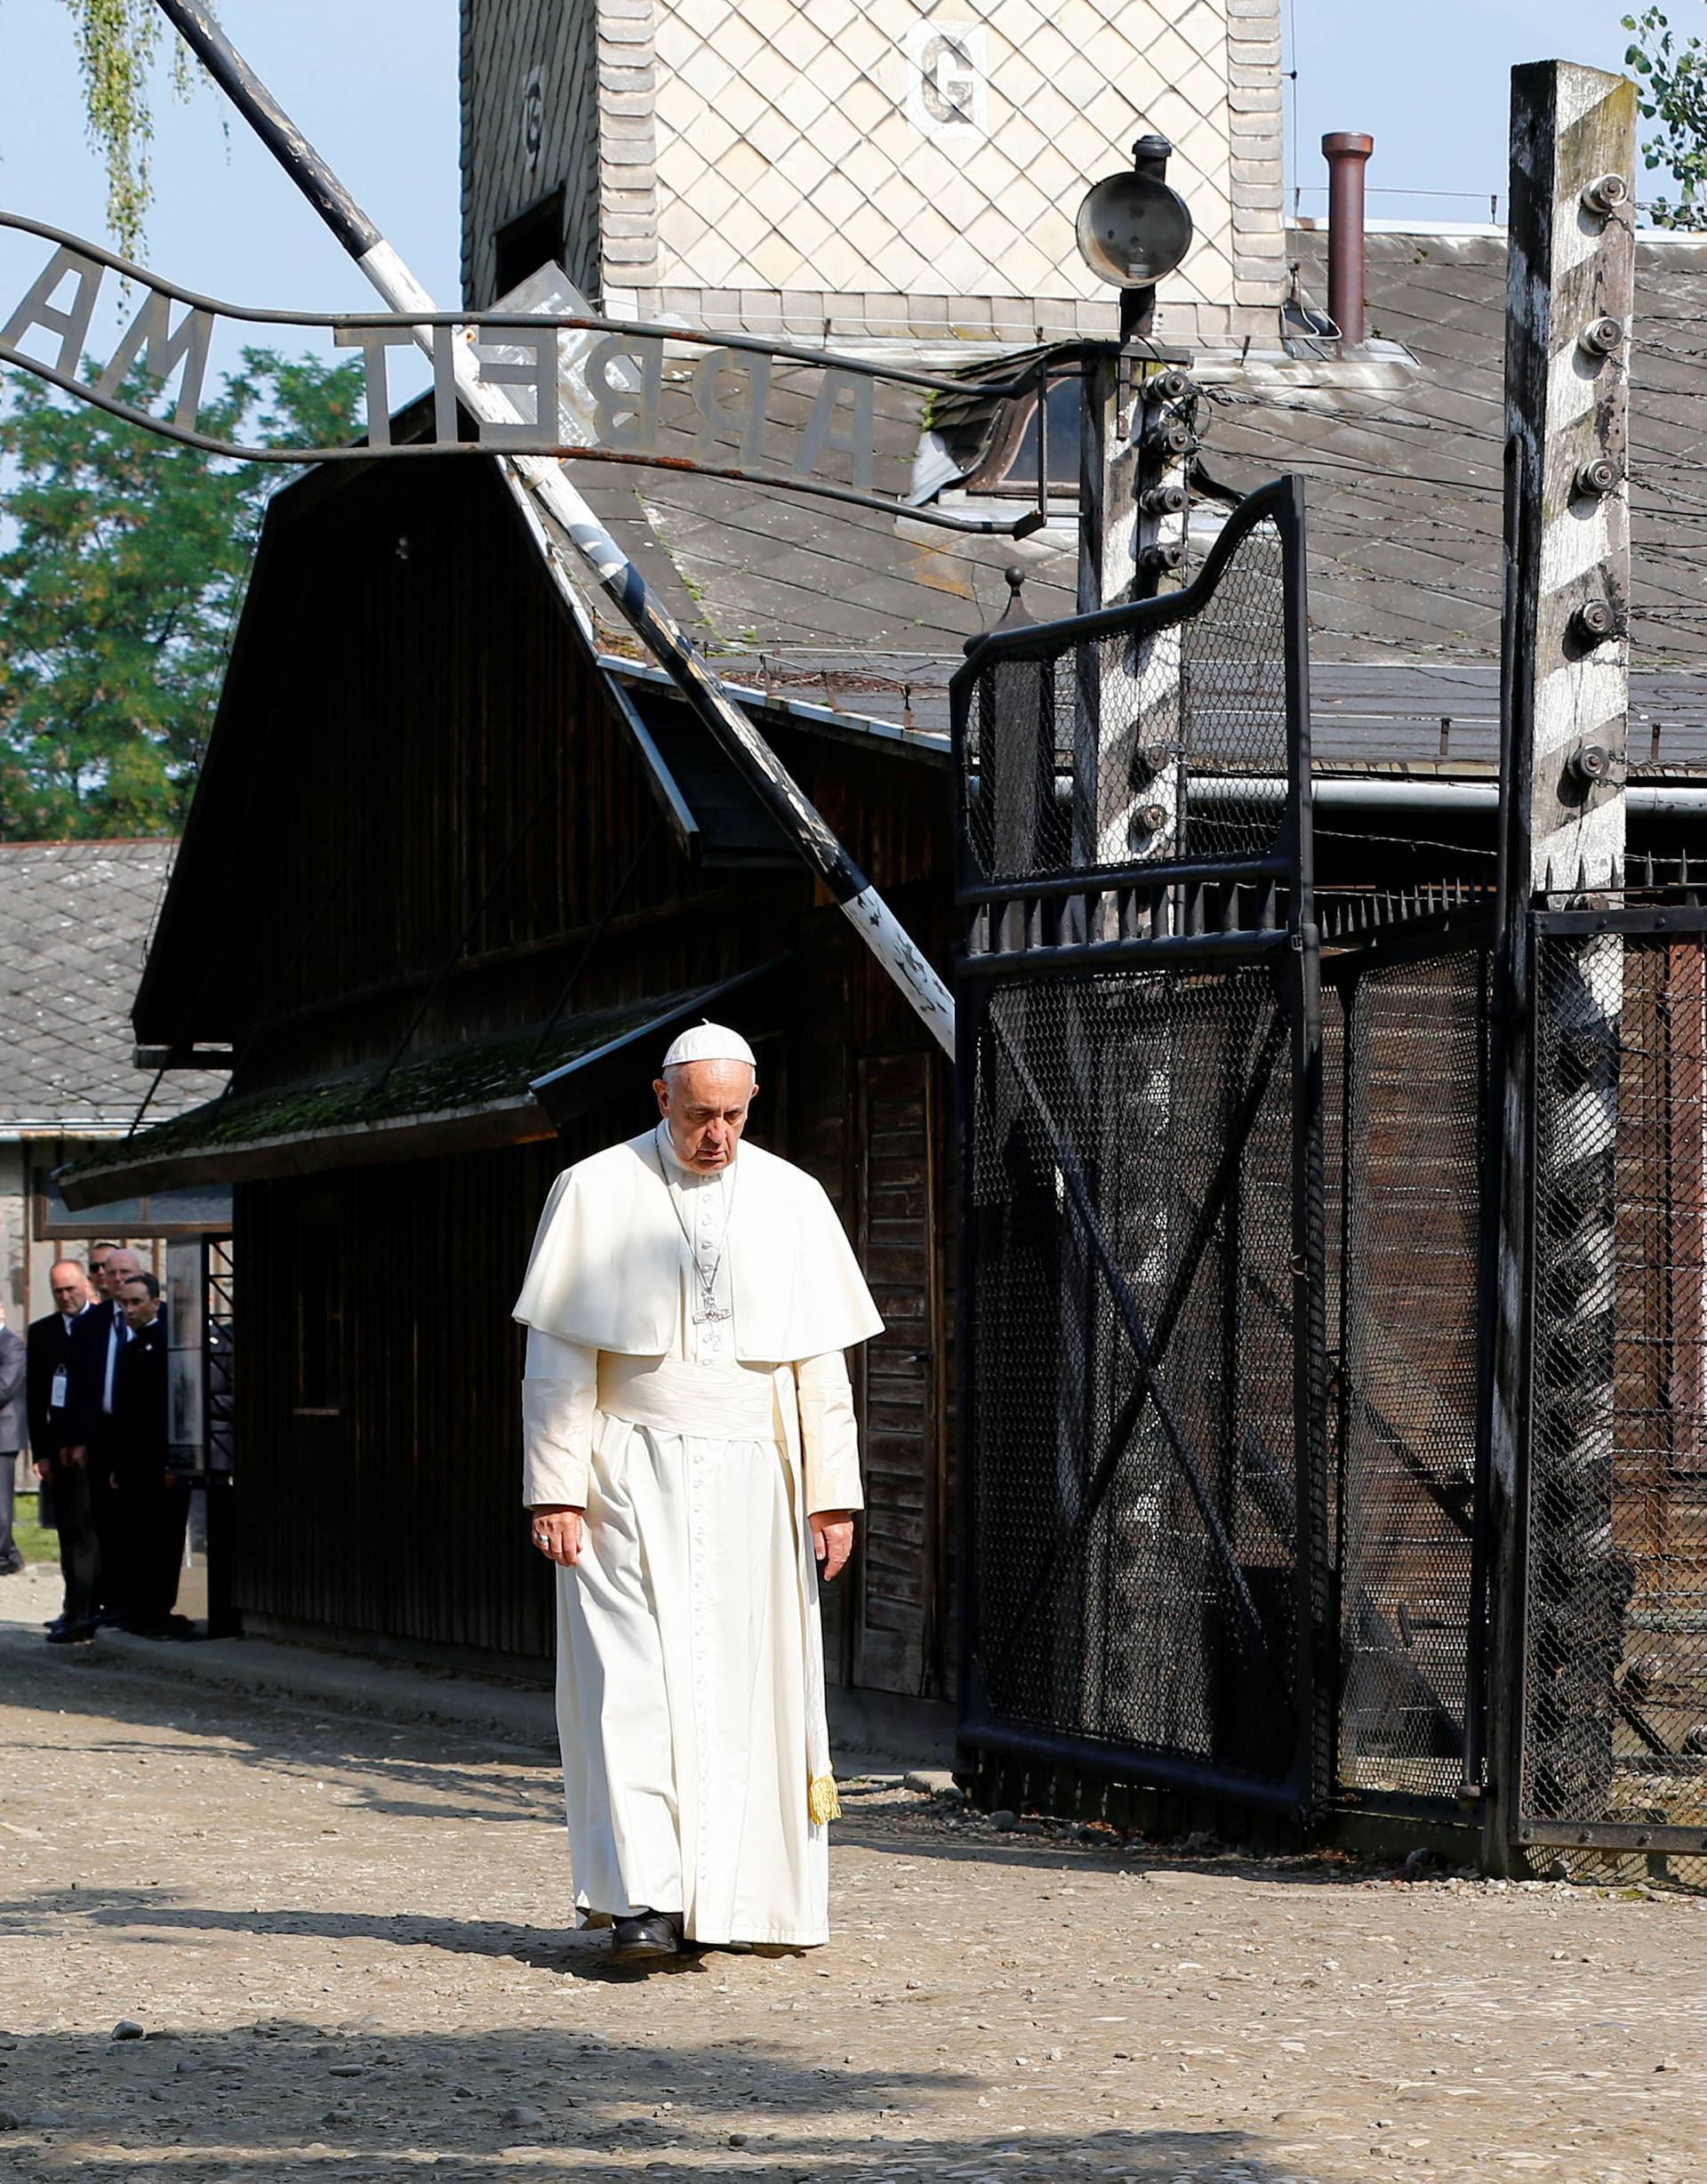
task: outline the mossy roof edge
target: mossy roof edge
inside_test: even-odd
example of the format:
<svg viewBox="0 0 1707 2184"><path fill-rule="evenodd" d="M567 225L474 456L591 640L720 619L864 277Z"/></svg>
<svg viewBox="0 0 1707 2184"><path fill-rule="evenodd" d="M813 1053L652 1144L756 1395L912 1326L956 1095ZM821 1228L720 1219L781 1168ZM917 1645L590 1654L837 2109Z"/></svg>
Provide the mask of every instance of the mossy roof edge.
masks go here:
<svg viewBox="0 0 1707 2184"><path fill-rule="evenodd" d="M513 1034L472 1041L397 1065L383 1080L378 1068L271 1092L218 1099L91 1152L60 1171L72 1178L150 1160L253 1145L274 1139L344 1131L373 1124L478 1112L523 1099L533 1080L640 1027L692 994L658 996L629 1008L574 1020L541 1040L538 1025Z"/></svg>

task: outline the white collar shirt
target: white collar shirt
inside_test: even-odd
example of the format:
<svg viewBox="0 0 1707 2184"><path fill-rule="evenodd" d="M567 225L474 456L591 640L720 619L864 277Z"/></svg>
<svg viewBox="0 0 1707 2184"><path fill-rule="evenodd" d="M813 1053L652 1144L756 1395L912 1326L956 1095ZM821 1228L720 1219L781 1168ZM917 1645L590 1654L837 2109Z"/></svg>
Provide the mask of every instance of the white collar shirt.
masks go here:
<svg viewBox="0 0 1707 2184"><path fill-rule="evenodd" d="M129 1330L122 1312L116 1307L110 1322L100 1409L105 1415L112 1414L117 1359L128 1338Z"/></svg>

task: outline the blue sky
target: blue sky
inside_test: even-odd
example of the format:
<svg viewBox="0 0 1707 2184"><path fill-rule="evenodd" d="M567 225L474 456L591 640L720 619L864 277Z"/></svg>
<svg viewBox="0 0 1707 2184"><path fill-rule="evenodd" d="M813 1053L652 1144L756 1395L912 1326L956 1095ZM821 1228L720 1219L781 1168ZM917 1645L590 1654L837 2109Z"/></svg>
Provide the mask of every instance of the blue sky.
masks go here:
<svg viewBox="0 0 1707 2184"><path fill-rule="evenodd" d="M1292 179L1305 189L1304 211L1321 209L1319 136L1329 128L1367 129L1378 146L1368 174L1372 215L1486 219L1487 194L1504 189L1507 76L1515 61L1559 56L1617 68L1626 41L1615 0L1281 0L1299 72ZM457 0L222 0L225 26L443 304L458 300ZM156 270L229 300L328 309L368 303L366 287L284 179L235 119L227 136L218 94L204 89L185 106L172 100L163 74L156 100L156 189L147 257ZM59 0L0 0L0 204L88 235L102 235L104 189L100 161L84 140L69 20ZM1675 26L1707 33L1703 0L1673 0ZM1390 194L1459 189L1463 199Z"/></svg>
<svg viewBox="0 0 1707 2184"><path fill-rule="evenodd" d="M228 34L446 308L459 302L458 51L456 0L221 0L220 15ZM309 309L373 307L372 292L274 162L250 136L217 92L204 84L187 104L173 100L163 64L155 96L154 207L148 219L147 263L169 278L232 301ZM0 205L104 240L105 170L86 140L69 17L59 0L0 0Z"/></svg>
<svg viewBox="0 0 1707 2184"><path fill-rule="evenodd" d="M1295 131L1291 85L1287 87L1288 181L1303 187L1302 212L1321 213L1326 202L1319 139L1329 130L1362 130L1375 137L1375 151L1366 173L1373 218L1487 219L1489 194L1506 190L1509 72L1518 62L1562 58L1618 71L1629 40L1621 18L1639 10L1632 0L1281 0L1287 65L1297 67ZM1673 29L1707 36L1707 7L1699 0L1671 0ZM1422 191L1463 192L1463 197L1421 196Z"/></svg>

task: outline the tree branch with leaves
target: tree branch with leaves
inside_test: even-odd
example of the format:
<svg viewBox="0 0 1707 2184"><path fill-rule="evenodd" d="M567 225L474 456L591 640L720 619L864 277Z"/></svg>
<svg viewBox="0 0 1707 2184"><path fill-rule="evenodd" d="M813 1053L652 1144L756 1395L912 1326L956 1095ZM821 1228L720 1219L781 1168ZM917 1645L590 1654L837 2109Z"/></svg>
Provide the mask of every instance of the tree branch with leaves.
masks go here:
<svg viewBox="0 0 1707 2184"><path fill-rule="evenodd" d="M1649 172L1668 171L1677 186L1677 197L1655 199L1647 208L1654 225L1675 229L1707 229L1707 47L1699 37L1674 33L1663 8L1652 6L1622 19L1623 27L1633 36L1624 60L1638 80L1640 110L1645 119L1659 125L1642 143L1644 165Z"/></svg>
<svg viewBox="0 0 1707 2184"><path fill-rule="evenodd" d="M151 87L160 44L161 18L153 0L61 0L72 18L90 137L103 154L107 173L108 227L122 254L140 258L150 193L149 153L153 132ZM171 84L177 96L187 99L195 84L194 57L174 35Z"/></svg>

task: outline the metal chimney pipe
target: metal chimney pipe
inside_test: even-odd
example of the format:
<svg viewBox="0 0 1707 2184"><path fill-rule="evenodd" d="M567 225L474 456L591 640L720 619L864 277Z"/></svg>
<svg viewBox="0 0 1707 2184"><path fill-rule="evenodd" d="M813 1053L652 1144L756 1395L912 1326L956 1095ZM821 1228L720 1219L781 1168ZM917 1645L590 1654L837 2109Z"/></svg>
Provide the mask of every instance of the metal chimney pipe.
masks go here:
<svg viewBox="0 0 1707 2184"><path fill-rule="evenodd" d="M1374 149L1374 138L1366 134L1342 131L1324 135L1321 148L1329 168L1329 240L1328 310L1347 349L1362 345L1365 338L1365 167Z"/></svg>

